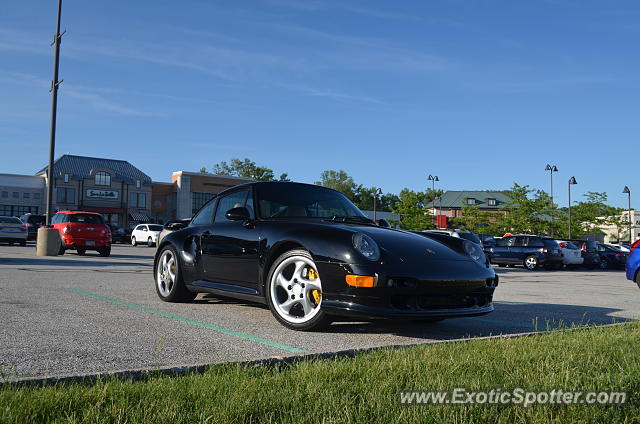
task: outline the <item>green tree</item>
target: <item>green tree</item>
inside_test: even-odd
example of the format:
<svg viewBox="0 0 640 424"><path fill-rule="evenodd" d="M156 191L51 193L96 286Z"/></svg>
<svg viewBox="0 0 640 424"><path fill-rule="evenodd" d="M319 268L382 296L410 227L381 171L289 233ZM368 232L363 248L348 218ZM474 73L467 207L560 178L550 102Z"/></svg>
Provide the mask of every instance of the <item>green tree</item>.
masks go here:
<svg viewBox="0 0 640 424"><path fill-rule="evenodd" d="M491 234L495 236L500 236L505 233L505 229L503 225L503 215L488 211L483 211L476 205L468 205L463 202L462 209L462 216L450 219L450 226L456 228L462 228L475 233Z"/></svg>
<svg viewBox="0 0 640 424"><path fill-rule="evenodd" d="M398 201L392 209L393 212L400 215L400 226L402 229L415 230L421 230L433 228L433 217L429 212L426 206L430 200L425 192L416 192L405 188L400 192Z"/></svg>
<svg viewBox="0 0 640 424"><path fill-rule="evenodd" d="M521 186L515 182L508 195L511 200L505 205L505 209L510 212L502 216L500 224L510 232L517 233L547 234L551 233L556 225L552 221L552 217L555 217L555 212L550 209L550 196L545 192L541 190L530 189L528 185Z"/></svg>
<svg viewBox="0 0 640 424"><path fill-rule="evenodd" d="M347 174L345 170L334 171L336 170L326 170L321 173L320 180L315 182L315 184L330 188L341 192L355 204L357 201L357 194L359 187L355 182L352 177Z"/></svg>
<svg viewBox="0 0 640 424"><path fill-rule="evenodd" d="M229 163L222 161L213 166L213 174L234 176L248 178L258 181L289 181L288 174L284 173L280 175L279 179L275 178L273 170L266 167L259 166L248 158L241 160L237 158L233 158ZM203 167L200 172L207 171Z"/></svg>

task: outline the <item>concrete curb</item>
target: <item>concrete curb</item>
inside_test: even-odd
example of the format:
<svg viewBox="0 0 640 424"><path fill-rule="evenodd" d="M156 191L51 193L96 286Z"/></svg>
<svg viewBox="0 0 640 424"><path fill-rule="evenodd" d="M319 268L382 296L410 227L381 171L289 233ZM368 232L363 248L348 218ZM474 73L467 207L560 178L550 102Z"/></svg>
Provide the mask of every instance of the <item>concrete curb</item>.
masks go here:
<svg viewBox="0 0 640 424"><path fill-rule="evenodd" d="M90 384L102 379L114 378L133 381L141 381L152 377L163 376L175 377L190 374L204 374L207 370L217 367L231 365L238 365L246 367L267 367L286 366L306 360L323 360L345 358L352 358L359 354L382 350L398 350L428 345L469 342L481 340L504 339L539 336L559 331L571 331L610 327L624 325L634 321L616 323L567 328L549 331L536 331L514 334L499 335L441 340L425 343L417 343L405 345L391 345L358 349L352 349L330 352L285 356L278 356L255 360L245 361L234 361L217 363L197 364L175 367L161 367L153 369L138 369L89 374L81 374L52 377L29 377L21 379L0 381L0 388L11 386L46 386L64 383L73 383Z"/></svg>

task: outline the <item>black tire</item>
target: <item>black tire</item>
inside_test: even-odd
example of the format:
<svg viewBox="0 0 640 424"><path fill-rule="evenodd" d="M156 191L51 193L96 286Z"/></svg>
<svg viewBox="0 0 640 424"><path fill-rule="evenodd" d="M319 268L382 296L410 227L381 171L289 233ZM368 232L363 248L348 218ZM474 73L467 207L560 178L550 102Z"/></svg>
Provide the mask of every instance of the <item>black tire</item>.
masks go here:
<svg viewBox="0 0 640 424"><path fill-rule="evenodd" d="M534 255L530 255L525 258L523 262L523 265L527 270L532 271L536 270L538 268L539 262L538 257Z"/></svg>
<svg viewBox="0 0 640 424"><path fill-rule="evenodd" d="M21 241L20 244L20 246L25 247L27 245L27 241Z"/></svg>
<svg viewBox="0 0 640 424"><path fill-rule="evenodd" d="M131 239L131 245L136 246L137 246L137 242L135 236L132 236Z"/></svg>
<svg viewBox="0 0 640 424"><path fill-rule="evenodd" d="M63 244L61 244L58 252L58 255L64 255L66 250Z"/></svg>
<svg viewBox="0 0 640 424"><path fill-rule="evenodd" d="M77 255L82 256L84 256L86 253L86 249L84 248L76 248Z"/></svg>
<svg viewBox="0 0 640 424"><path fill-rule="evenodd" d="M635 281L639 288L640 288L640 271L637 271L635 277Z"/></svg>
<svg viewBox="0 0 640 424"><path fill-rule="evenodd" d="M307 259L313 264L311 256L306 250L296 249L284 253L274 261L269 271L267 279L265 283L265 295L267 304L273 315L281 324L290 329L301 331L316 331L325 327L331 323L332 319L321 309L315 313L313 317L307 321L300 323L290 321L281 316L277 311L272 298L272 287L274 274L281 264L292 257L302 257ZM321 301L316 307L321 308Z"/></svg>
<svg viewBox="0 0 640 424"><path fill-rule="evenodd" d="M156 291L161 300L167 302L187 302L191 301L196 297L198 293L192 292L187 289L183 281L179 256L173 246L168 245L163 248L161 252L157 257L158 258L154 263L153 275ZM160 288L159 277L160 277L159 266L165 256L166 252L170 252L175 260L175 266L173 269L175 277L175 280L170 288L168 288L168 293L163 294Z"/></svg>
<svg viewBox="0 0 640 424"><path fill-rule="evenodd" d="M104 246L106 247L101 247L97 249L98 253L103 257L107 257L110 256L111 251L111 247L109 246Z"/></svg>
<svg viewBox="0 0 640 424"><path fill-rule="evenodd" d="M154 245L153 241L151 237L149 237L147 241L147 247L153 247Z"/></svg>

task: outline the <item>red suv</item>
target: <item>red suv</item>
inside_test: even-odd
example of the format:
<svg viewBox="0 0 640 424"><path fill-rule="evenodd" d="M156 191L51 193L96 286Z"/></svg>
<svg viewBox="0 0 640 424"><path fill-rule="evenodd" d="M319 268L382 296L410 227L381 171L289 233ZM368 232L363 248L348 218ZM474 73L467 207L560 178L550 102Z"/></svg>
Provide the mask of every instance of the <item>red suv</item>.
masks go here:
<svg viewBox="0 0 640 424"><path fill-rule="evenodd" d="M96 250L102 256L109 256L111 249L111 235L109 227L105 224L101 215L96 213L80 211L59 211L52 219L51 223L60 233L62 243L59 254L63 255L66 249L75 249L78 255L84 255L87 250Z"/></svg>

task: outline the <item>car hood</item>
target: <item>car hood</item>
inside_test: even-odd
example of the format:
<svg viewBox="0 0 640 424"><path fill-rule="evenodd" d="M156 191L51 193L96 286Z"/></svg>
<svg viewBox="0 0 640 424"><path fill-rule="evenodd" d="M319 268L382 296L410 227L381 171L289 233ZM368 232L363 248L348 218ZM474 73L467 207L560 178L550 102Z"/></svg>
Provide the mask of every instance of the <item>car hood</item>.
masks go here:
<svg viewBox="0 0 640 424"><path fill-rule="evenodd" d="M324 233L335 232L335 240L344 239L339 233L348 233L348 243L351 244L351 234L360 232L368 235L376 241L387 261L398 262L405 262L450 261L474 261L467 255L434 239L421 235L399 230L377 226L337 222L327 221L308 221L304 223L317 228L322 227ZM463 240L451 237L454 243L463 243Z"/></svg>

